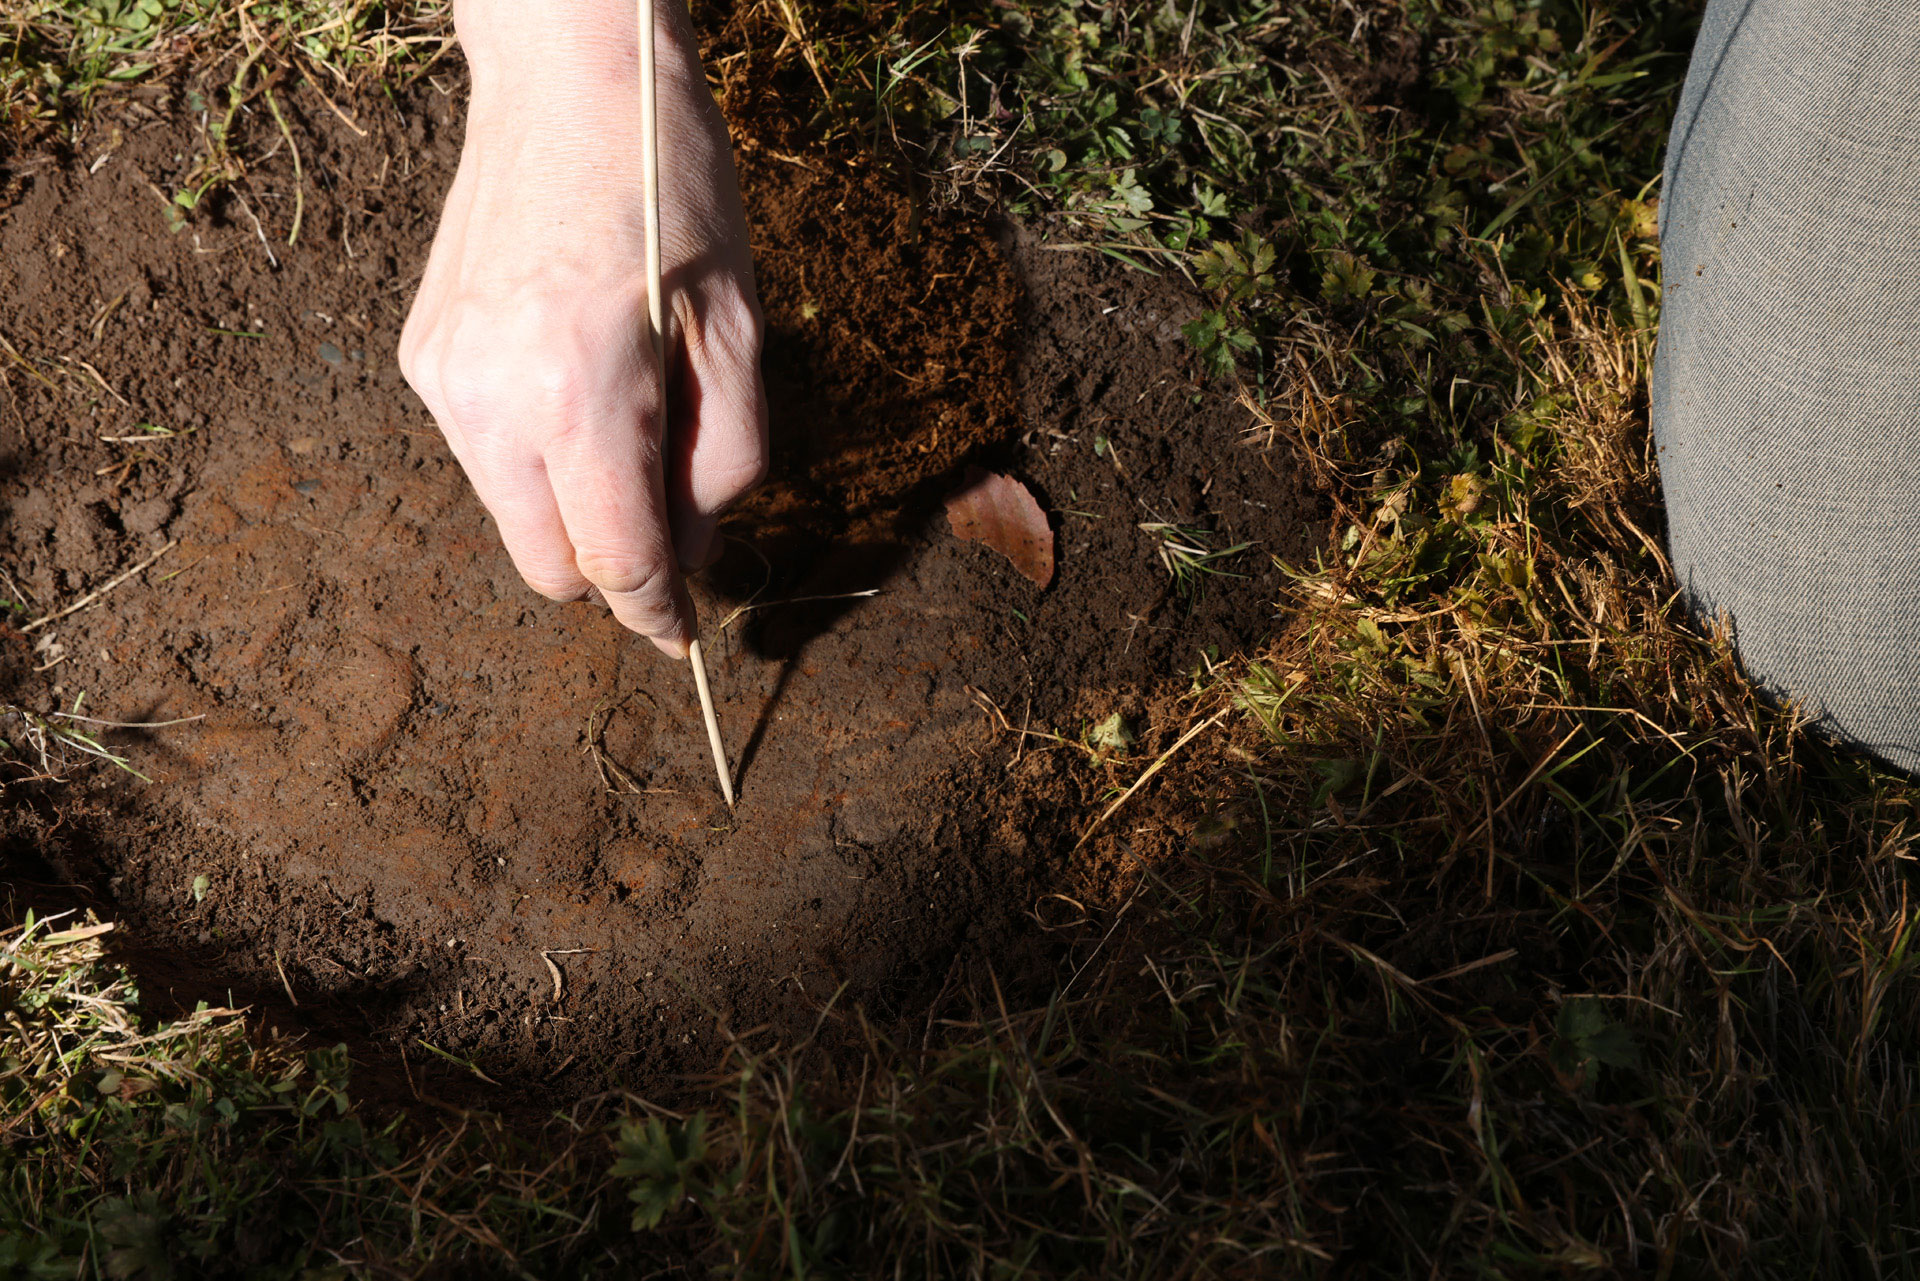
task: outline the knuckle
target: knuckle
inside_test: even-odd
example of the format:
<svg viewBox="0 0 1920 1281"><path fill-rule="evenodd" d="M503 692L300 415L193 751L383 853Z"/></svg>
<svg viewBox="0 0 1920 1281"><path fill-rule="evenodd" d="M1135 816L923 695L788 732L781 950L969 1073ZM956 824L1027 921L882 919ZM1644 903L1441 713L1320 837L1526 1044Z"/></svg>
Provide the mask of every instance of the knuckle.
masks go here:
<svg viewBox="0 0 1920 1281"><path fill-rule="evenodd" d="M526 352L520 358L520 376L528 393L538 404L550 410L566 411L583 401L587 380L585 362L566 345L543 347Z"/></svg>
<svg viewBox="0 0 1920 1281"><path fill-rule="evenodd" d="M541 570L522 570L521 576L531 590L542 596L557 602L567 602L580 599L586 593L587 585L575 575L560 574Z"/></svg>
<svg viewBox="0 0 1920 1281"><path fill-rule="evenodd" d="M413 359L417 371L436 379L442 396L455 416L494 418L508 415L569 418L589 394L592 364L582 343L566 332L565 326L523 316L518 323L502 325L492 316L475 313L463 317L443 340L421 344Z"/></svg>
<svg viewBox="0 0 1920 1281"><path fill-rule="evenodd" d="M495 414L503 388L495 372L469 340L446 344L440 352L434 377L440 398L457 421L484 421Z"/></svg>
<svg viewBox="0 0 1920 1281"><path fill-rule="evenodd" d="M692 344L726 361L757 366L764 346L765 326L763 313L752 291L730 285L718 296L710 295L705 306L696 309L695 323L689 327L689 339Z"/></svg>
<svg viewBox="0 0 1920 1281"><path fill-rule="evenodd" d="M579 552L576 561L580 574L604 593L629 598L643 604L670 604L672 597L672 566L660 557L643 558L630 553L624 554L587 549Z"/></svg>
<svg viewBox="0 0 1920 1281"><path fill-rule="evenodd" d="M396 354L399 367L405 381L422 399L430 402L436 399L439 389L437 377L438 363L431 355L432 335L416 318L410 318L401 335Z"/></svg>
<svg viewBox="0 0 1920 1281"><path fill-rule="evenodd" d="M418 376L420 340L410 325L403 332L397 348L397 360L403 379L418 392L420 381Z"/></svg>

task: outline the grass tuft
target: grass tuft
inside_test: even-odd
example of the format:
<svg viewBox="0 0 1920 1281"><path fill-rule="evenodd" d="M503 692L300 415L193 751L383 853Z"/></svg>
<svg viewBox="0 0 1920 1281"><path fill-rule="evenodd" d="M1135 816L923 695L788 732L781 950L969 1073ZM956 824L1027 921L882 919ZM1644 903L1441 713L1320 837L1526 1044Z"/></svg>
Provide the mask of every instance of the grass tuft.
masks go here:
<svg viewBox="0 0 1920 1281"><path fill-rule="evenodd" d="M145 1017L134 981L107 955L113 924L71 914L43 919L28 911L22 924L0 935L0 1145L0 1277L299 1277L411 1275L464 1258L484 1261L490 1274L549 1278L567 1267L590 1269L608 1248L600 1216L607 1162L600 1124L585 1111L562 1120L537 1141L513 1135L495 1118L466 1113L374 1120L349 1095L345 1047L310 1049L247 1021L245 1011L204 1006L170 1020Z"/></svg>

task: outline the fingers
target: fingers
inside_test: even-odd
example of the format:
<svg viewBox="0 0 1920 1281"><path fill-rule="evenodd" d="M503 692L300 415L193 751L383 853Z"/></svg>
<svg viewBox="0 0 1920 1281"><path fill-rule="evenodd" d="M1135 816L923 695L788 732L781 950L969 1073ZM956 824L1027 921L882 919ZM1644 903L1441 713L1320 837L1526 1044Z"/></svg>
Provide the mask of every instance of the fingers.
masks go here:
<svg viewBox="0 0 1920 1281"><path fill-rule="evenodd" d="M554 600L604 602L623 625L650 638L669 656L684 659L697 628L680 567L700 568L713 559L719 515L763 477L768 464L767 409L759 372L761 325L748 266L726 281L684 288L679 316L680 354L671 399L672 430L662 432L658 414L660 379L634 335L645 313L629 279L582 308L578 289L519 290L505 298L447 286L429 274L401 342L402 371L426 404L489 512L518 571L534 590Z"/></svg>
<svg viewBox="0 0 1920 1281"><path fill-rule="evenodd" d="M577 571L600 595L621 624L648 637L670 657L684 658L695 635L692 605L675 562L657 445L643 423L639 406L651 404L652 396L618 395L589 406L579 420L549 432L544 467Z"/></svg>
<svg viewBox="0 0 1920 1281"><path fill-rule="evenodd" d="M482 501L497 523L501 540L520 575L530 588L549 599L563 602L587 599L594 588L577 564L575 550L561 516L543 458L529 456L501 469L472 466L462 461Z"/></svg>
<svg viewBox="0 0 1920 1281"><path fill-rule="evenodd" d="M491 516L518 572L531 589L553 600L605 603L622 624L649 637L672 658L684 657L693 634L691 606L674 566L658 459L649 422L651 389L643 396L636 384L654 380L627 361L614 370L583 357L580 344L557 340L541 353L513 340L474 342L469 333L425 333L405 351L404 368Z"/></svg>
<svg viewBox="0 0 1920 1281"><path fill-rule="evenodd" d="M528 407L516 414L516 379L484 355L488 345L449 341L425 320L416 329L417 308L403 337L400 351L403 374L427 407L485 507L496 522L503 545L524 581L536 592L556 601L582 600L592 588L578 568L540 453L506 427L513 419L532 420L538 411Z"/></svg>
<svg viewBox="0 0 1920 1281"><path fill-rule="evenodd" d="M690 314L682 320L686 346L676 403L670 407L669 457L666 478L667 509L679 566L691 572L712 562L719 516L765 477L769 459L766 398L760 371L761 324L757 309L749 300Z"/></svg>

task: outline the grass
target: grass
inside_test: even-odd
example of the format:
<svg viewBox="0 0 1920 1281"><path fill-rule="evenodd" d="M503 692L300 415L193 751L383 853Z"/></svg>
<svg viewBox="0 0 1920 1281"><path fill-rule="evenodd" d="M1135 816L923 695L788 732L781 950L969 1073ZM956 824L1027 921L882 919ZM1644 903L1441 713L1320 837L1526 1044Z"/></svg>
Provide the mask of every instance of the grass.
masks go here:
<svg viewBox="0 0 1920 1281"><path fill-rule="evenodd" d="M179 232L214 192L244 187L248 160L232 140L240 114L263 108L289 147L294 167L294 207L283 239L297 244L304 211L306 180L303 165L274 88L300 82L338 110L335 96L397 86L430 70L452 46L447 5L416 2L390 6L363 0L27 0L0 21L0 120L13 140L49 135L76 142L90 124L92 106L100 95L137 82L169 80L183 86L185 107L201 121L201 148L168 208L169 225Z"/></svg>
<svg viewBox="0 0 1920 1281"><path fill-rule="evenodd" d="M87 761L102 761L149 782L128 760L81 727L92 719L78 716L80 701L76 699L74 711L43 715L10 703L0 703L0 724L11 737L0 739L0 759L17 768L11 771L13 782L65 782L64 773Z"/></svg>
<svg viewBox="0 0 1920 1281"><path fill-rule="evenodd" d="M1184 596L1198 596L1203 581L1200 576L1244 577L1225 568L1225 563L1253 546L1246 542L1224 547L1212 546L1216 536L1206 529L1163 522L1142 522L1138 527L1156 538L1156 557Z"/></svg>
<svg viewBox="0 0 1920 1281"><path fill-rule="evenodd" d="M1201 665L1171 722L1141 728L1139 759L1161 759L1186 729L1228 712L1128 803L1141 822L1184 792L1210 801L1187 852L1050 937L1060 979L1049 993L989 986L912 1038L838 1009L826 1021L853 1055L742 1041L708 1100L680 1113L613 1098L558 1118L536 1142L476 1113L368 1119L335 1056L302 1051L222 1010L148 1021L95 937L34 922L1 942L0 1276L413 1275L456 1263L502 1275L963 1276L1549 1275L1774 1276L1912 1274L1920 1012L1911 882L1920 789L1816 739L1742 680L1725 637L1700 630L1676 607L1646 431L1646 374L1659 317L1653 181L1696 7L1656 0L1600 5L1453 0L955 5L774 0L710 19L728 95L772 92L818 105L808 145L871 149L933 205L1012 204L1065 240L1195 282L1211 303L1188 337L1248 406L1248 444L1311 468L1336 500L1335 533L1316 563L1292 566L1286 628L1262 652ZM32 98L31 116L69 121L143 52L99 65L71 4L8 65L74 87Z"/></svg>
<svg viewBox="0 0 1920 1281"><path fill-rule="evenodd" d="M0 27L0 109L16 131L49 126L71 131L84 127L94 99L115 87L189 70L203 74L231 67L224 121L230 127L234 105L266 90L268 73L279 72L311 81L317 78L339 90L370 86L417 70L446 50L448 17L445 5L426 3L385 6L366 0L279 0L242 4L211 0L27 0L13 7ZM228 130L215 123L209 133L217 140Z"/></svg>
<svg viewBox="0 0 1920 1281"><path fill-rule="evenodd" d="M324 1278L409 1271L445 1258L482 1254L504 1275L543 1276L552 1262L574 1256L597 1229L594 1194L604 1176L561 1133L538 1145L508 1133L497 1120L467 1114L444 1126L371 1121L350 1101L345 1049L302 1050L281 1036L248 1026L242 1011L206 1007L162 1023L141 1017L138 991L104 953L110 922L28 917L0 936L0 988L8 1034L0 1047L0 1131L12 1158L0 1170L0 1278L99 1276L122 1278L257 1276Z"/></svg>

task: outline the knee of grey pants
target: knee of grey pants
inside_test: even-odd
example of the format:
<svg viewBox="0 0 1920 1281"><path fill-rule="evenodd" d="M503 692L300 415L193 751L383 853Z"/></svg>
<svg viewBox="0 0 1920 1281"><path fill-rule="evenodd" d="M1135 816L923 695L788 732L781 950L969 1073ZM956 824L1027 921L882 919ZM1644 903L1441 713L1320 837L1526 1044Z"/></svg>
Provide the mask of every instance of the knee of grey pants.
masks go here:
<svg viewBox="0 0 1920 1281"><path fill-rule="evenodd" d="M1765 689L1803 705L1822 727L1906 770L1920 770L1920 13L1902 0L1711 0L1686 81L1666 160L1662 208L1663 312L1652 386L1652 419L1669 516L1671 558L1680 583L1700 615L1729 617L1742 664Z"/></svg>

